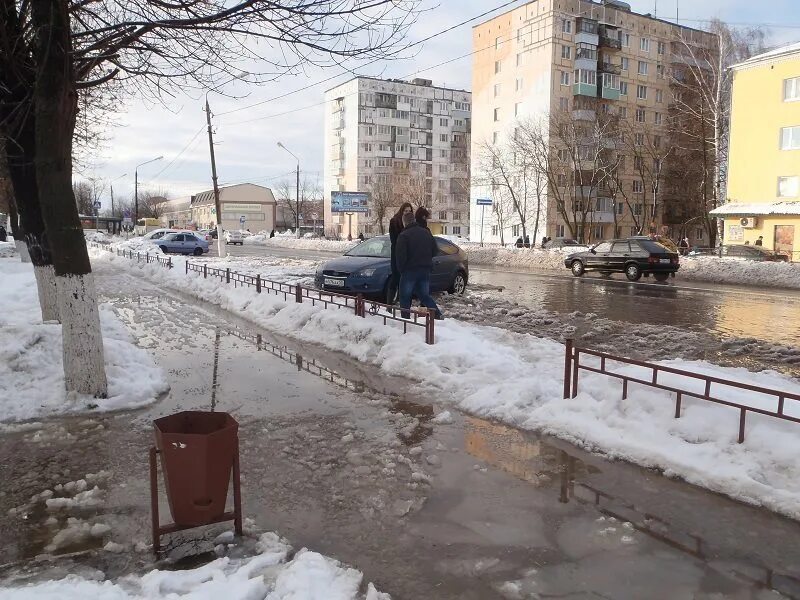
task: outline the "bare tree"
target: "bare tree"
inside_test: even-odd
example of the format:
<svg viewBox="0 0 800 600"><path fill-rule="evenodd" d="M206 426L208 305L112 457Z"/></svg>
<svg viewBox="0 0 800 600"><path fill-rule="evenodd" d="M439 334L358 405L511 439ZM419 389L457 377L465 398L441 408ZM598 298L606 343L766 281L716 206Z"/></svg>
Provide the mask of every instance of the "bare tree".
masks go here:
<svg viewBox="0 0 800 600"><path fill-rule="evenodd" d="M247 0L231 5L219 0L199 3L192 1L131 0L125 3L83 2L76 0L6 0L0 9L0 118L8 136L7 151L14 145L22 160L8 161L19 206L24 198L26 220L41 214L42 227L24 225L30 248L49 242L47 264L53 264L63 327L63 352L66 389L102 397L107 391L97 298L72 187L73 151L80 90L99 87L114 79L123 80L143 93L158 97L173 86L217 90L235 78L259 84L310 64L327 65L345 60L386 57L402 46L407 27L414 20L418 0L299 0L280 4L265 0ZM245 63L257 66L257 71L242 70Z"/></svg>
<svg viewBox="0 0 800 600"><path fill-rule="evenodd" d="M323 199L323 192L319 182L315 179L304 177L300 183L299 213L301 222L313 221L312 213L320 213ZM291 228L297 221L298 207L296 181L286 179L279 182L272 191L275 196L279 206L285 213L291 214Z"/></svg>

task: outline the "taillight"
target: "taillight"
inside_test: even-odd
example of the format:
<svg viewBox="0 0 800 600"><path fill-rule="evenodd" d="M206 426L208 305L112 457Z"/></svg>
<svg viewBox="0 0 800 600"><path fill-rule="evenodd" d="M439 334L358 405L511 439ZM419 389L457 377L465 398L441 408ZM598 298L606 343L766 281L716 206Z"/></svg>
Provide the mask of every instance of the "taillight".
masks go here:
<svg viewBox="0 0 800 600"><path fill-rule="evenodd" d="M648 258L648 263L651 264L658 264L660 260L659 257L650 255Z"/></svg>
<svg viewBox="0 0 800 600"><path fill-rule="evenodd" d="M679 264L679 257L674 257L671 259L671 263L674 264Z"/></svg>

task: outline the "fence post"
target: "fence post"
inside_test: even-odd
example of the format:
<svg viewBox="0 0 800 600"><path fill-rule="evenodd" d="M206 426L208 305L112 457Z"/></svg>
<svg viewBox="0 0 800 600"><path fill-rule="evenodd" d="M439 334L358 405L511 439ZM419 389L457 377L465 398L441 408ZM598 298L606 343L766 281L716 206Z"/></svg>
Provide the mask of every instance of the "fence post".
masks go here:
<svg viewBox="0 0 800 600"><path fill-rule="evenodd" d="M365 313L364 300L363 294L359 293L356 297L355 310L355 315L358 316L365 317Z"/></svg>
<svg viewBox="0 0 800 600"><path fill-rule="evenodd" d="M567 338L565 346L565 358L564 373L563 396L564 399L568 399L571 394L571 389L570 384L572 373L572 360L573 346L574 342L572 338Z"/></svg>
<svg viewBox="0 0 800 600"><path fill-rule="evenodd" d="M185 263L185 272L188 276L189 265L188 260L186 260Z"/></svg>
<svg viewBox="0 0 800 600"><path fill-rule="evenodd" d="M168 268L171 270L173 267L171 256L169 257L168 258Z"/></svg>
<svg viewBox="0 0 800 600"><path fill-rule="evenodd" d="M297 303L302 303L302 287L298 284L296 285L295 294L295 298Z"/></svg>
<svg viewBox="0 0 800 600"><path fill-rule="evenodd" d="M261 281L260 274L257 274L256 277L256 289L257 293L261 294Z"/></svg>
<svg viewBox="0 0 800 600"><path fill-rule="evenodd" d="M578 348L574 348L574 359L572 375L572 382L571 397L573 398L577 397L578 389L579 359L580 353Z"/></svg>
<svg viewBox="0 0 800 600"><path fill-rule="evenodd" d="M426 344L431 345L435 344L435 314L429 309L426 316Z"/></svg>
<svg viewBox="0 0 800 600"><path fill-rule="evenodd" d="M204 263L203 268L203 272L204 278L207 278L207 263Z"/></svg>
<svg viewBox="0 0 800 600"><path fill-rule="evenodd" d="M141 252L137 251L137 263L141 262L140 261L140 253Z"/></svg>
<svg viewBox="0 0 800 600"><path fill-rule="evenodd" d="M740 412L740 419L739 430L738 443L740 444L744 442L745 434L745 429L746 409L741 407Z"/></svg>
<svg viewBox="0 0 800 600"><path fill-rule="evenodd" d="M229 284L230 282L230 268L226 268L226 284Z"/></svg>

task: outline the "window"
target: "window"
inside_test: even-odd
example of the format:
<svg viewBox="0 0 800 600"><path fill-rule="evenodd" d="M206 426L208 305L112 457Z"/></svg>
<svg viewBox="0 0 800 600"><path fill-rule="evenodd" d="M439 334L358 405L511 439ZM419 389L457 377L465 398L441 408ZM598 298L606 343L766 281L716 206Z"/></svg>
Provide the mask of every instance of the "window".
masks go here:
<svg viewBox="0 0 800 600"><path fill-rule="evenodd" d="M456 110L460 110L469 111L470 109L470 105L469 103L461 102L455 102L455 108Z"/></svg>
<svg viewBox="0 0 800 600"><path fill-rule="evenodd" d="M629 33L623 33L621 39L623 48L624 47L630 47L631 37Z"/></svg>
<svg viewBox="0 0 800 600"><path fill-rule="evenodd" d="M372 144L370 143L364 143L363 146L364 151L371 152L372 150Z"/></svg>
<svg viewBox="0 0 800 600"><path fill-rule="evenodd" d="M563 19L562 22L562 32L568 34L572 33L572 21L567 19Z"/></svg>
<svg viewBox="0 0 800 600"><path fill-rule="evenodd" d="M793 77L795 78L786 79L784 82L784 101L800 101L800 77Z"/></svg>
<svg viewBox="0 0 800 600"><path fill-rule="evenodd" d="M557 225L556 228L556 237L565 237L565 225Z"/></svg>
<svg viewBox="0 0 800 600"><path fill-rule="evenodd" d="M519 236L520 234L521 226L519 225L513 225L512 228L512 236Z"/></svg>
<svg viewBox="0 0 800 600"><path fill-rule="evenodd" d="M634 142L635 140L635 145L639 146L643 146L644 144L644 134L642 133L637 133L636 132Z"/></svg>
<svg viewBox="0 0 800 600"><path fill-rule="evenodd" d="M570 84L570 74L571 73L562 71L560 75L560 81L562 86L569 86Z"/></svg>
<svg viewBox="0 0 800 600"><path fill-rule="evenodd" d="M639 203L637 203L633 205L633 214L636 216L641 216L642 214L643 204Z"/></svg>
<svg viewBox="0 0 800 600"><path fill-rule="evenodd" d="M645 110L641 108L637 108L636 113L636 122L642 123L646 122L646 112Z"/></svg>
<svg viewBox="0 0 800 600"><path fill-rule="evenodd" d="M519 52L516 56L516 66L519 67L523 65L524 63L524 54Z"/></svg>
<svg viewBox="0 0 800 600"><path fill-rule="evenodd" d="M516 91L520 91L524 88L524 83L523 78L518 78L516 80L515 89Z"/></svg>
<svg viewBox="0 0 800 600"><path fill-rule="evenodd" d="M628 114L628 110L627 107L622 106L624 107L619 107L619 114L620 118L627 118Z"/></svg>
<svg viewBox="0 0 800 600"><path fill-rule="evenodd" d="M620 95L623 96L627 96L628 94L628 83L621 80L620 85Z"/></svg>
<svg viewBox="0 0 800 600"><path fill-rule="evenodd" d="M377 131L379 135L384 134L384 135L392 133L391 132L391 127L387 125L378 125L377 127Z"/></svg>
<svg viewBox="0 0 800 600"><path fill-rule="evenodd" d="M638 74L641 75L648 75L649 69L649 65L647 62L643 61L639 61L638 64Z"/></svg>
<svg viewBox="0 0 800 600"><path fill-rule="evenodd" d="M440 118L439 123L440 121L440 126L444 126L445 127L449 126L449 120L446 118Z"/></svg>
<svg viewBox="0 0 800 600"><path fill-rule="evenodd" d="M608 73L603 73L603 87L607 89L618 90L620 86L620 80L619 76L614 74Z"/></svg>
<svg viewBox="0 0 800 600"><path fill-rule="evenodd" d="M578 43L576 51L576 58L581 59L593 60L597 60L597 51L596 47L588 44L582 43Z"/></svg>
<svg viewBox="0 0 800 600"><path fill-rule="evenodd" d="M440 141L443 142L448 142L449 140L449 135L445 133L446 134L440 134Z"/></svg>
<svg viewBox="0 0 800 600"><path fill-rule="evenodd" d="M603 225L594 225L592 228L592 232L594 239L601 239L604 237L603 232ZM609 252L611 249L611 243L604 243L596 247L596 252Z"/></svg>
<svg viewBox="0 0 800 600"><path fill-rule="evenodd" d="M566 161L565 162L569 160L569 150L567 149L559 149L558 152L558 156L559 160L564 161Z"/></svg>
<svg viewBox="0 0 800 600"><path fill-rule="evenodd" d="M655 125L662 125L663 123L663 115L660 113L654 113L654 121Z"/></svg>
<svg viewBox="0 0 800 600"><path fill-rule="evenodd" d="M800 126L796 126L792 127L781 128L781 150L796 150L800 149Z"/></svg>
<svg viewBox="0 0 800 600"><path fill-rule="evenodd" d="M502 42L502 38L501 37L497 37L495 40L495 49L498 49L500 46Z"/></svg>
<svg viewBox="0 0 800 600"><path fill-rule="evenodd" d="M665 72L664 65L658 64L656 68L657 68L657 73L658 77L663 79L665 75Z"/></svg>
<svg viewBox="0 0 800 600"><path fill-rule="evenodd" d="M790 177L778 177L778 197L787 198L797 198L800 194L800 177L796 176Z"/></svg>
<svg viewBox="0 0 800 600"><path fill-rule="evenodd" d="M439 220L447 220L447 212L445 211L439 211Z"/></svg>
<svg viewBox="0 0 800 600"><path fill-rule="evenodd" d="M373 167L373 160L371 159L365 159L364 162L364 167L369 168Z"/></svg>
<svg viewBox="0 0 800 600"><path fill-rule="evenodd" d="M494 120L495 122L499 122L501 118L501 109L499 108L495 108L494 111Z"/></svg>
<svg viewBox="0 0 800 600"><path fill-rule="evenodd" d="M579 69L575 71L575 83L578 83L592 85L597 85L597 72L588 70Z"/></svg>
<svg viewBox="0 0 800 600"><path fill-rule="evenodd" d="M635 156L634 159L634 168L637 170L642 170L643 168L643 158L640 156ZM634 182L634 188L637 188L636 187L636 183L638 182ZM633 190L636 191L635 189Z"/></svg>
<svg viewBox="0 0 800 600"><path fill-rule="evenodd" d="M518 117L520 113L521 103L515 103L514 114L516 118L517 115Z"/></svg>
<svg viewBox="0 0 800 600"><path fill-rule="evenodd" d="M660 40L657 44L657 53L660 55L664 55L666 52L666 43L661 41Z"/></svg>
<svg viewBox="0 0 800 600"><path fill-rule="evenodd" d="M396 144L394 149L398 152L408 152L409 148L408 144Z"/></svg>
<svg viewBox="0 0 800 600"><path fill-rule="evenodd" d="M500 85L499 83L494 85L494 97L496 97L500 96L501 90L501 83Z"/></svg>
<svg viewBox="0 0 800 600"><path fill-rule="evenodd" d="M493 132L492 137L493 144L497 144L499 139L499 132L495 132L497 131Z"/></svg>
<svg viewBox="0 0 800 600"><path fill-rule="evenodd" d="M663 103L663 90L659 90L661 89L657 90L656 91L656 102L659 103Z"/></svg>
<svg viewBox="0 0 800 600"><path fill-rule="evenodd" d="M649 52L650 50L650 39L646 38L641 38L640 41L640 50L644 52Z"/></svg>
<svg viewBox="0 0 800 600"><path fill-rule="evenodd" d="M559 99L559 106L560 110L566 111L569 110L569 99L563 97Z"/></svg>
<svg viewBox="0 0 800 600"><path fill-rule="evenodd" d="M448 165L446 164L440 164L438 169L439 173L447 173L448 171Z"/></svg>
<svg viewBox="0 0 800 600"><path fill-rule="evenodd" d="M696 236L695 234L696 239L700 241L704 239L704 229L702 228L696 228Z"/></svg>
<svg viewBox="0 0 800 600"><path fill-rule="evenodd" d="M491 228L491 235L494 236L498 236L499 234L499 226L495 225L492 225Z"/></svg>
<svg viewBox="0 0 800 600"><path fill-rule="evenodd" d="M648 91L647 86L641 85L637 85L637 99L644 100L648 99L647 98L647 93Z"/></svg>
<svg viewBox="0 0 800 600"><path fill-rule="evenodd" d="M621 67L622 71L628 71L629 69L629 59L625 57L624 56L621 60Z"/></svg>
<svg viewBox="0 0 800 600"><path fill-rule="evenodd" d="M572 50L571 46L562 45L561 48L561 58L563 59L567 59L567 60L572 58Z"/></svg>
<svg viewBox="0 0 800 600"><path fill-rule="evenodd" d="M495 61L495 74L497 74L501 72L501 61Z"/></svg>
<svg viewBox="0 0 800 600"><path fill-rule="evenodd" d="M567 179L565 174L561 173L559 173L557 177L557 185L561 187L566 187L567 183Z"/></svg>
<svg viewBox="0 0 800 600"><path fill-rule="evenodd" d="M459 127L463 127L465 124L464 120L460 119L454 119L454 125Z"/></svg>
<svg viewBox="0 0 800 600"><path fill-rule="evenodd" d="M459 226L453 226L452 229L452 234L455 235L460 235L461 233L461 227ZM456 247L454 246L453 246L454 248Z"/></svg>
<svg viewBox="0 0 800 600"><path fill-rule="evenodd" d="M618 215L623 215L624 213L624 205L622 202L618 202L616 207L616 211Z"/></svg>

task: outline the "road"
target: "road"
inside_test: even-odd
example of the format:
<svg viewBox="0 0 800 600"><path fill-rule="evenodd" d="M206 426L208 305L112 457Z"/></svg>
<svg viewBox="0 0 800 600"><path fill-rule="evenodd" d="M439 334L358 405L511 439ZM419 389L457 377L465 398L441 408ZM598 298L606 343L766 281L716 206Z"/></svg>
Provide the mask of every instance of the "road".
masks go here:
<svg viewBox="0 0 800 600"><path fill-rule="evenodd" d="M671 600L678 598L721 598L740 600L800 597L800 524L640 468L596 456L562 442L452 411L453 423L431 421L443 409L399 380L343 355L277 337L217 308L102 264L95 272L99 295L112 306L142 347L146 347L167 372L172 390L156 404L141 411L53 420L0 436L0 481L16 482L0 493L0 528L5 534L0 553L0 578L24 564L24 573L69 516L109 524L108 538L125 546L120 554L96 551L107 540L93 539L60 547L58 560L40 560L62 574L101 571L109 578L153 568L149 553L134 553L131 544L148 540L147 450L152 443L152 419L183 409L230 411L240 423L244 513L259 528L280 532L298 549L305 546L351 564L394 599L477 600L542 597ZM32 496L91 473L103 473L100 505L48 512L40 499L19 515L9 509L28 505ZM213 559L214 528L169 536L165 541L169 556L191 566ZM162 494L163 519L170 513Z"/></svg>
<svg viewBox="0 0 800 600"><path fill-rule="evenodd" d="M750 339L770 344L800 348L800 326L783 327L775 325L782 323L792 324L800 322L800 291L751 288L680 280L680 275L664 284L643 280L632 284L618 275L609 280L592 274L577 279L566 273L518 271L475 264L470 269L471 283L476 287L502 292L502 298L530 308L543 309L566 315L576 312L592 313L609 320L627 322L632 324L667 325L687 330L708 333L722 340L731 338ZM273 256L319 260L334 258L339 253L249 245L227 247L231 256Z"/></svg>

